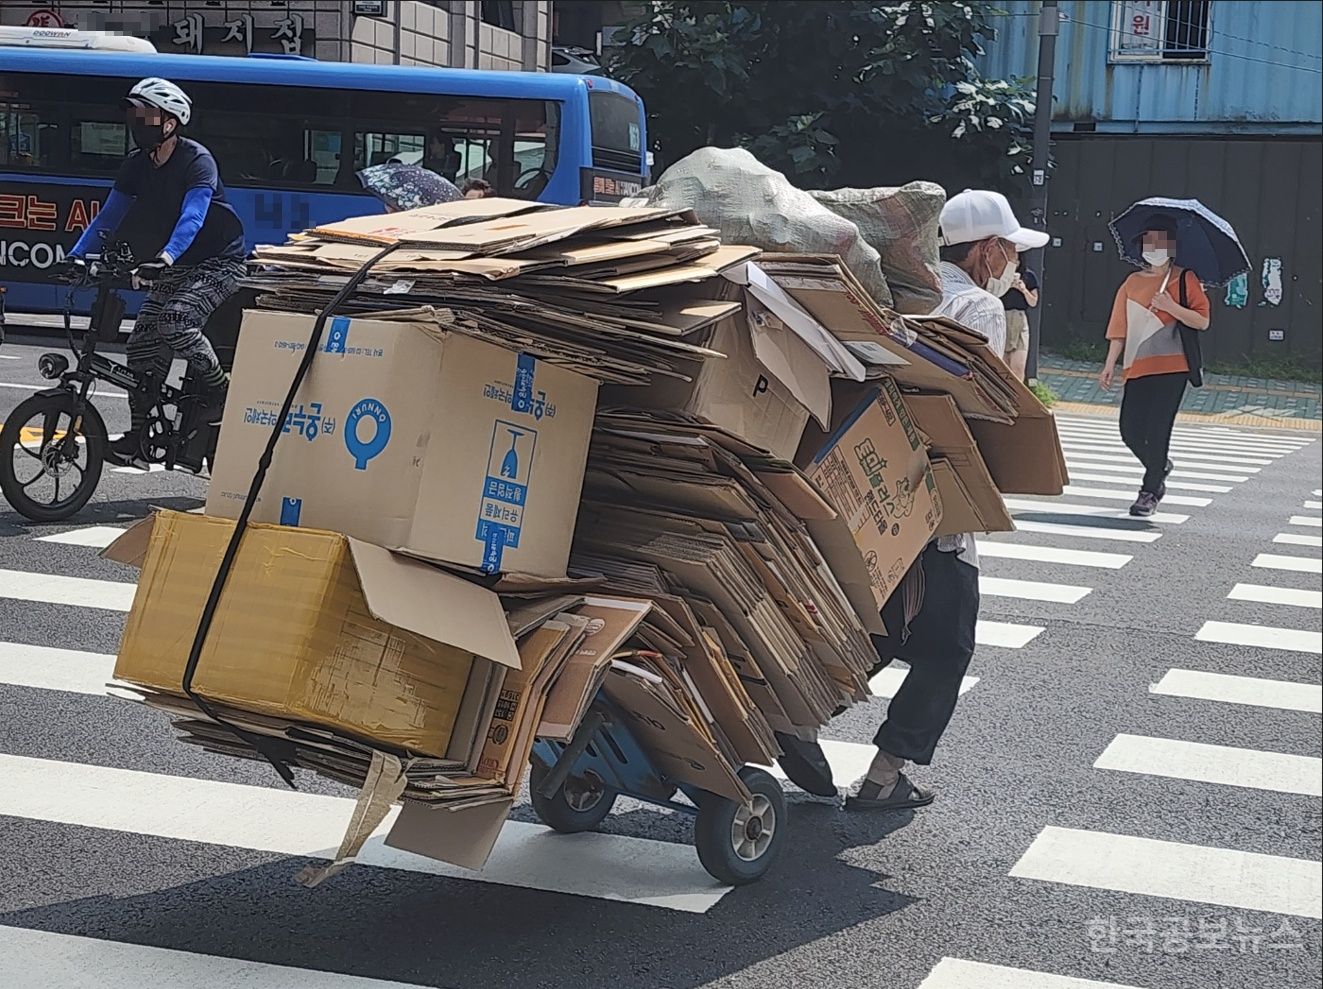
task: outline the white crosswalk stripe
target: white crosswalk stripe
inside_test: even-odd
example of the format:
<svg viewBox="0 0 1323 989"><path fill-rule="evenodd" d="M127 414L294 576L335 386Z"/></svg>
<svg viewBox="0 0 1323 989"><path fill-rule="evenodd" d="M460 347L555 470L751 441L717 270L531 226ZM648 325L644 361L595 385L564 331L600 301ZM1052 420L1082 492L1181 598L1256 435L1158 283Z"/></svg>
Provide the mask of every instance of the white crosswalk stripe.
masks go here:
<svg viewBox="0 0 1323 989"><path fill-rule="evenodd" d="M1323 714L1323 686L1220 673L1178 669L1170 669L1150 689L1151 693L1259 707Z"/></svg>
<svg viewBox="0 0 1323 989"><path fill-rule="evenodd" d="M1031 513L1039 515L1070 515L1093 516L1098 518L1117 519L1132 522L1168 524L1182 524L1190 519L1189 515L1159 511L1141 520L1131 517L1127 510L1094 505L1087 505L1050 501L1042 501L1017 497L1008 497L1003 500L1018 520L1019 513Z"/></svg>
<svg viewBox="0 0 1323 989"><path fill-rule="evenodd" d="M1144 473L1144 468L1132 459L1129 463L1122 462L1122 457L1108 460L1097 459L1091 456L1067 457L1067 463L1071 476L1075 477L1078 471L1094 471L1121 474L1134 475L1137 483ZM1250 479L1246 474L1182 470L1173 470L1168 479L1177 478L1241 483Z"/></svg>
<svg viewBox="0 0 1323 989"><path fill-rule="evenodd" d="M977 645L1016 649L1022 648L1032 641L1045 630L1043 627L1018 623L1002 622L981 619L976 623L975 641Z"/></svg>
<svg viewBox="0 0 1323 989"><path fill-rule="evenodd" d="M1104 489L1070 484L1065 486L1063 492L1065 496L1134 502L1137 492L1133 490ZM1202 497L1168 494L1163 499L1163 503L1185 507L1206 507L1212 503L1212 499Z"/></svg>
<svg viewBox="0 0 1323 989"><path fill-rule="evenodd" d="M333 858L355 804L351 798L0 754L0 815L91 828L317 859ZM662 841L597 833L559 835L540 825L507 821L487 866L479 873L387 847L382 839L397 814L395 808L358 856L359 868L382 868L565 893L694 913L709 911L730 889L715 884L701 866L692 847Z"/></svg>
<svg viewBox="0 0 1323 989"><path fill-rule="evenodd" d="M1173 439L1197 442L1216 443L1223 442L1275 449L1285 452L1293 452L1309 446L1315 442L1314 438L1297 438L1264 434L1245 433L1238 430L1229 430L1206 427L1186 428L1179 425L1172 430ZM1105 439L1120 439L1119 425L1115 420L1108 422L1090 422L1058 418L1058 430L1077 432Z"/></svg>
<svg viewBox="0 0 1323 989"><path fill-rule="evenodd" d="M102 549L124 534L124 529L111 526L88 526L57 534L35 537L36 541Z"/></svg>
<svg viewBox="0 0 1323 989"><path fill-rule="evenodd" d="M1244 466L1268 466L1275 462L1274 457L1256 457L1204 451L1195 451L1173 448L1168 455L1176 465L1186 464L1207 466L1214 465L1231 466L1235 471ZM1103 444L1087 441L1063 439L1061 443L1063 450L1068 456L1072 453L1097 452L1105 452L1119 457L1124 454L1133 463L1135 458L1123 444Z"/></svg>
<svg viewBox="0 0 1323 989"><path fill-rule="evenodd" d="M1323 527L1323 517L1303 516L1292 516L1289 521L1290 525L1296 526L1315 527Z"/></svg>
<svg viewBox="0 0 1323 989"><path fill-rule="evenodd" d="M1140 989L1134 986L1079 978L944 957L939 962L917 989Z"/></svg>
<svg viewBox="0 0 1323 989"><path fill-rule="evenodd" d="M130 608L136 588L135 584L4 569L0 569L0 598L40 603L86 607L125 612Z"/></svg>
<svg viewBox="0 0 1323 989"><path fill-rule="evenodd" d="M1161 532L1119 527L1109 528L1048 522L1042 522L1017 518L1015 522L1016 530L1022 532L1068 536L1101 540L1108 540L1141 543L1153 543L1161 537ZM997 535L980 538L979 543L980 548L986 545L986 540L995 540Z"/></svg>
<svg viewBox="0 0 1323 989"><path fill-rule="evenodd" d="M1308 510L1319 510L1323 509L1323 501L1308 500L1304 502L1303 507Z"/></svg>
<svg viewBox="0 0 1323 989"><path fill-rule="evenodd" d="M1316 861L1111 833L1049 826L1043 829L1010 872L1011 877L1312 918L1323 918L1323 872Z"/></svg>
<svg viewBox="0 0 1323 989"><path fill-rule="evenodd" d="M1263 468L1248 465L1220 466L1213 464L1196 464L1182 465L1177 458L1173 458L1178 472L1184 472L1185 476L1194 476L1209 477L1220 479L1224 477L1242 479L1247 475L1259 474ZM1068 467L1072 462L1097 462L1129 466L1136 466L1138 462L1129 451L1115 452L1106 449L1096 451L1092 448L1076 449L1065 450ZM1196 475L1189 472L1191 468L1202 472Z"/></svg>
<svg viewBox="0 0 1323 989"><path fill-rule="evenodd" d="M1217 621L1206 621L1195 637L1200 641L1272 649L1317 653L1323 650L1323 632L1281 628L1252 624Z"/></svg>
<svg viewBox="0 0 1323 989"><path fill-rule="evenodd" d="M1228 595L1229 599L1233 600L1319 609L1323 607L1323 592L1243 583L1237 583Z"/></svg>
<svg viewBox="0 0 1323 989"><path fill-rule="evenodd" d="M1258 555L1252 563L1253 567L1275 570L1305 573L1319 574L1323 573L1323 560L1316 558L1311 558L1264 553Z"/></svg>
<svg viewBox="0 0 1323 989"><path fill-rule="evenodd" d="M1319 548L1323 548L1323 536L1289 533L1279 533L1273 539L1274 544L1292 545Z"/></svg>
<svg viewBox="0 0 1323 989"><path fill-rule="evenodd" d="M1114 739L1094 763L1095 768L1123 772L1313 796L1323 796L1323 759L1282 753L1128 734L1120 734Z"/></svg>
<svg viewBox="0 0 1323 989"><path fill-rule="evenodd" d="M871 678L869 684L871 692L878 698L889 699L895 696L909 671L909 667L905 663L893 662ZM962 680L958 693L962 696L978 683L980 678L966 675Z"/></svg>
<svg viewBox="0 0 1323 989"><path fill-rule="evenodd" d="M49 690L84 694L101 695L109 692L107 684L113 679L115 656L89 652L7 642L0 642L0 683Z"/></svg>
<svg viewBox="0 0 1323 989"><path fill-rule="evenodd" d="M175 987L194 989L422 989L416 985L210 955L25 928L0 926L0 985L16 988L28 987L52 989L149 989Z"/></svg>
<svg viewBox="0 0 1323 989"><path fill-rule="evenodd" d="M979 543L980 558L1026 560L1035 562L1107 569L1121 569L1134 558L1130 555L1087 550L1067 549L1019 543L983 541Z"/></svg>
<svg viewBox="0 0 1323 989"><path fill-rule="evenodd" d="M1124 486L1132 483L1138 484L1139 478L1120 477L1110 474L1100 474L1080 472L1071 467L1070 474L1071 481L1087 481ZM1164 483L1169 490L1178 491L1200 491L1212 493L1229 493L1234 489L1229 486L1174 480L1169 477ZM1134 496L1133 491L1130 496Z"/></svg>
<svg viewBox="0 0 1323 989"><path fill-rule="evenodd" d="M1071 604L1077 603L1091 592L1091 588L1073 585L1003 578L981 575L979 585L981 594L985 596L1013 598L1023 600Z"/></svg>
<svg viewBox="0 0 1323 989"><path fill-rule="evenodd" d="M1219 440L1193 440L1173 436L1168 449L1174 452L1202 453L1257 457L1278 458L1291 455L1296 449L1267 444L1234 442ZM1107 437L1066 428L1058 430L1061 439L1070 443L1113 448L1119 447L1128 449L1119 435Z"/></svg>
<svg viewBox="0 0 1323 989"><path fill-rule="evenodd" d="M819 744L832 770L833 781L840 789L848 789L864 777L878 752L875 745L820 739ZM787 779L782 769L776 764L766 768L775 776L783 781Z"/></svg>

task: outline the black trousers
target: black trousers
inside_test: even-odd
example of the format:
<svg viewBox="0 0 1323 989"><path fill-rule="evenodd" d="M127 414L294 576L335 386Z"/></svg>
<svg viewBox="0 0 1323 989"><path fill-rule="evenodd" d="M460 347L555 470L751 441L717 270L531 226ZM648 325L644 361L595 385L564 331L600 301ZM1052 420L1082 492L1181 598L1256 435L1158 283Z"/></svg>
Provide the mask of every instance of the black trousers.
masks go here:
<svg viewBox="0 0 1323 989"><path fill-rule="evenodd" d="M1123 441L1145 468L1141 490L1157 496L1164 478L1172 430L1188 378L1185 372L1136 377L1125 383L1120 414L1120 430Z"/></svg>
<svg viewBox="0 0 1323 989"><path fill-rule="evenodd" d="M956 554L941 551L931 542L912 566L922 568L924 583L922 606L909 624L909 635L902 640L904 621L902 591L895 591L882 610L882 618L890 635L873 637L882 668L896 658L907 662L911 668L889 706L887 716L873 740L877 746L890 754L924 766L930 763L937 744L947 728L956 707L960 687L974 653L975 628L980 604L978 569L958 558Z"/></svg>

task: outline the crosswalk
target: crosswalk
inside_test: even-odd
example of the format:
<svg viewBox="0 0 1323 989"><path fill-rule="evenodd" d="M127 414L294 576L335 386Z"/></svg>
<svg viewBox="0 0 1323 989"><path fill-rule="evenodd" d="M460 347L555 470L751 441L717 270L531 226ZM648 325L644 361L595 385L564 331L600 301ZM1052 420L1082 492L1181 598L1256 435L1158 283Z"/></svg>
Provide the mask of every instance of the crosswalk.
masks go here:
<svg viewBox="0 0 1323 989"><path fill-rule="evenodd" d="M1059 423L1072 482L1061 498L1007 497L1018 530L980 538L982 615L975 632L979 654L960 691L974 699L996 678L978 669L981 659L1005 657L1047 640L1114 575L1154 552L1153 546L1279 461L1313 444L1313 439L1178 425L1171 455L1175 464L1162 510L1150 519L1132 519L1122 503L1133 500L1142 473L1109 422L1064 416ZM331 859L352 809L352 798L0 752L0 817L55 823L130 840L139 836L295 858ZM1129 893L1317 918L1320 899L1316 862L1232 848L1209 847L1044 823L1006 873L1012 881ZM690 915L708 914L732 893L709 879L690 844L603 832L564 837L519 819L507 823L488 867L477 873L390 849L381 840L389 818L358 858L364 871L392 870L487 886L535 890ZM406 983L321 972L0 924L0 985L78 985L63 967L76 957L110 989L149 985L277 988L394 989ZM1228 609L1194 633L1198 641L1220 646L1318 652L1319 591L1292 582L1318 573L1319 525L1314 495L1300 498L1282 532L1227 590ZM1156 727L1153 735L1120 733L1092 756L1089 771L1317 798L1323 767L1315 756L1165 737ZM0 569L0 602L83 609L115 622L131 607L135 586L78 564L121 535L120 524L31 530L43 561L62 558L63 566ZM1132 690L1179 702L1318 715L1323 691L1317 684L1206 670L1175 668ZM102 652L0 640L0 683L87 701L124 693L112 683L114 655ZM1136 987L944 957L916 989L1129 989ZM827 738L823 745L839 788L861 780L877 749L862 743ZM896 694L909 671L896 663L873 678L871 689L882 702ZM1254 609L1263 606L1300 614L1297 628L1261 624ZM22 954L39 982L14 981L4 959Z"/></svg>

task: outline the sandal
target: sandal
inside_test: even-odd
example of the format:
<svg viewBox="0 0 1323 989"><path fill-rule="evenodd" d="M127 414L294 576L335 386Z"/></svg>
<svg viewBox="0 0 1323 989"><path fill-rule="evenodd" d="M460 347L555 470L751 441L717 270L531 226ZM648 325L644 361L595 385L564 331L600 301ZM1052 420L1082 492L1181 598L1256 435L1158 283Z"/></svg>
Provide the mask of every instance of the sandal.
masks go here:
<svg viewBox="0 0 1323 989"><path fill-rule="evenodd" d="M935 792L916 786L902 772L893 790L887 797L880 799L867 799L856 796L847 797L844 807L845 811L882 811L911 809L925 806L932 803L936 796Z"/></svg>

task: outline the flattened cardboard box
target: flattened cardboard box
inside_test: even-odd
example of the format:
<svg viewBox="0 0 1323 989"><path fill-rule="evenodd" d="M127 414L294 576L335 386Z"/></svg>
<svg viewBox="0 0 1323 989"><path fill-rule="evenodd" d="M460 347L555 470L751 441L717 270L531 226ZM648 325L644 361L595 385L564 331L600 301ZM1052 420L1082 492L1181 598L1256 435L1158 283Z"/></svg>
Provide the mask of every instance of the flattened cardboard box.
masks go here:
<svg viewBox="0 0 1323 989"><path fill-rule="evenodd" d="M942 499L943 517L936 535L970 532L1014 531L1014 523L980 453L979 449L955 401L946 394L910 394L903 399L920 431L928 437L931 449L932 467Z"/></svg>
<svg viewBox="0 0 1323 989"><path fill-rule="evenodd" d="M809 437L800 449L805 471L846 523L864 560L876 605L880 610L906 571L940 527L942 504L922 441L893 381L884 377L880 388L870 393L817 448L811 459L802 455L814 445Z"/></svg>
<svg viewBox="0 0 1323 989"><path fill-rule="evenodd" d="M572 538L598 387L593 379L486 342L421 323L334 318L298 392L252 518L257 521L330 530L410 555L488 572L515 571L547 577L563 577ZM312 316L249 310L244 318L206 510L210 516L236 518L311 331Z"/></svg>
<svg viewBox="0 0 1323 989"><path fill-rule="evenodd" d="M335 533L252 523L246 531L194 675L193 687L202 697L246 711L320 725L367 741L443 757L469 683L487 661L518 669L520 659L496 594L433 567ZM183 672L200 618L235 523L188 513L163 512L131 529L104 552L108 558L143 567L115 668L115 678L181 696Z"/></svg>

